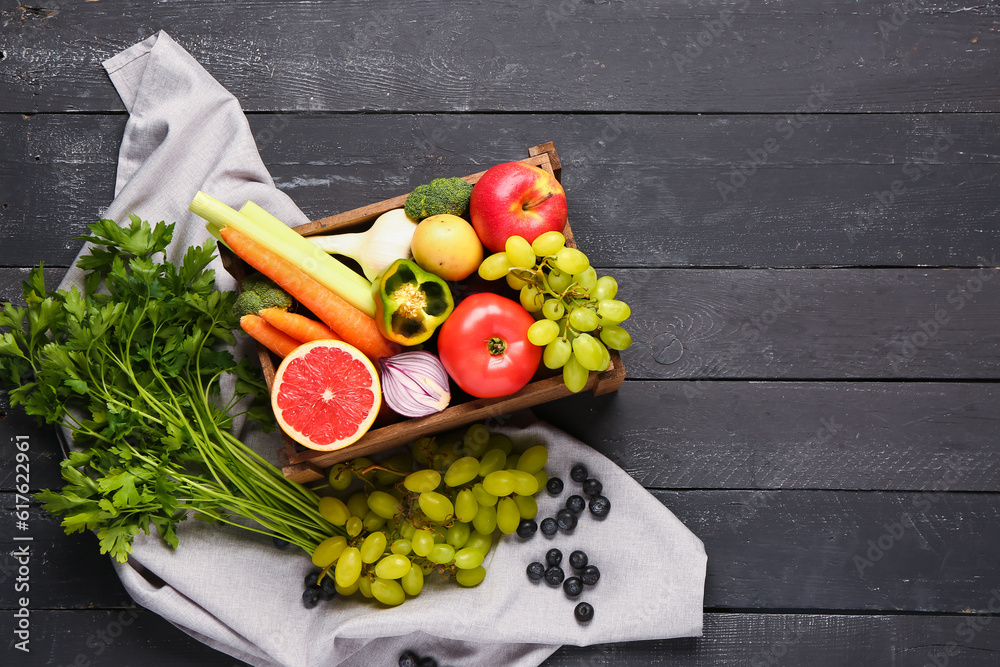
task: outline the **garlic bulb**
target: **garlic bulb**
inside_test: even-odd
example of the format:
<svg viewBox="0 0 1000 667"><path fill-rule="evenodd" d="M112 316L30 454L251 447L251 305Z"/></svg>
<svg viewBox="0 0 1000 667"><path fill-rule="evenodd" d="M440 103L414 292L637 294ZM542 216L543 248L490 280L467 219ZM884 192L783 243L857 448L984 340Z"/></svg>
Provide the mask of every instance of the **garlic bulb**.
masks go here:
<svg viewBox="0 0 1000 667"><path fill-rule="evenodd" d="M306 237L315 245L326 252L352 258L359 263L366 277L373 281L381 271L397 259L412 257L410 248L411 239L418 224L406 216L403 208L388 211L377 218L370 229L361 233L334 234Z"/></svg>

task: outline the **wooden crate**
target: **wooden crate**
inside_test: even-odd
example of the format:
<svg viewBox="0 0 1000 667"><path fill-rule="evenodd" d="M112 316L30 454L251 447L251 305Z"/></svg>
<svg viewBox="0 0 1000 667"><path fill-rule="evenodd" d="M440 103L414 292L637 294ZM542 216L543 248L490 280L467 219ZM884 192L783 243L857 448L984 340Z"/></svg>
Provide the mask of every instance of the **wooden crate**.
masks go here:
<svg viewBox="0 0 1000 667"><path fill-rule="evenodd" d="M553 372L550 377L537 378L515 394L497 398L477 399L450 406L440 413L420 418L413 418L373 428L355 443L336 451L325 452L306 449L285 435L284 446L278 453L283 472L287 478L300 482L311 482L324 477L323 469L341 461L382 451L411 442L420 436L436 434L485 419L492 418L570 395L563 382L561 374ZM304 224L293 229L304 236L343 231L363 231L381 214L404 205L407 193L387 200ZM616 351L610 350L611 361L608 370L599 373L592 372L584 389L597 396L617 390L626 376L620 356ZM521 161L542 168L561 180L561 166L554 145L549 142L528 149L529 157ZM267 383L271 388L276 368L275 358L262 346L258 345L260 360ZM227 269L240 279L243 268L234 264L232 255L224 252L223 257ZM568 246L577 247L568 221L563 231ZM485 172L480 172L462 178L470 183L476 183Z"/></svg>

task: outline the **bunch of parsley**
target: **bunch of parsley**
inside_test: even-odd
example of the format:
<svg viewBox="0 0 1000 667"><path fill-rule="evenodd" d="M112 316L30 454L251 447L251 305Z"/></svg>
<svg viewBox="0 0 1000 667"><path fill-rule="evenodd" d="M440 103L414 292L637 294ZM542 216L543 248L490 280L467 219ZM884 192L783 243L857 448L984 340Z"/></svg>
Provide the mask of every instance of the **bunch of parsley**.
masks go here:
<svg viewBox="0 0 1000 667"><path fill-rule="evenodd" d="M245 397L265 398L266 385L247 359L237 362L225 346L234 342L232 331L238 324L232 310L235 293L214 290L214 271L207 269L214 256L213 242L189 248L178 266L164 259L172 237L174 225L148 223L132 216L128 228L106 219L89 226L91 234L78 239L94 244L77 265L86 272L84 289L46 291L41 267L32 270L23 285L24 307L2 303L0 326L10 329L0 336L0 381L12 387L10 401L48 423L69 428L78 449L61 463L64 485L60 491L44 490L37 495L47 511L61 516L66 533L96 529L102 550L124 563L139 530L149 533L151 523L170 546L177 546L176 525L193 510L196 516L283 538L311 553L322 540L341 531L319 516L317 495L290 480L231 433L234 412ZM270 421L269 409L255 399L244 412L249 419ZM219 381L227 375L235 376L235 391L223 398Z"/></svg>

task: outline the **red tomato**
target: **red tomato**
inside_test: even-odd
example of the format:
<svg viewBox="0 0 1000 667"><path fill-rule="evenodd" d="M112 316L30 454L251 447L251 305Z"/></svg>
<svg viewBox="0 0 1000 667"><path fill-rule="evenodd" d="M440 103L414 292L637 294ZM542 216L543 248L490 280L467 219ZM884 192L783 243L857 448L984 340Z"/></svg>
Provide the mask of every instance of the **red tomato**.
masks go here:
<svg viewBox="0 0 1000 667"><path fill-rule="evenodd" d="M492 293L480 293L469 296L460 303L440 328L438 340L438 354L447 372L463 391L477 397L488 398L509 395L519 390L528 383L538 368L543 349L534 345L527 339L527 329L536 321L519 303Z"/></svg>

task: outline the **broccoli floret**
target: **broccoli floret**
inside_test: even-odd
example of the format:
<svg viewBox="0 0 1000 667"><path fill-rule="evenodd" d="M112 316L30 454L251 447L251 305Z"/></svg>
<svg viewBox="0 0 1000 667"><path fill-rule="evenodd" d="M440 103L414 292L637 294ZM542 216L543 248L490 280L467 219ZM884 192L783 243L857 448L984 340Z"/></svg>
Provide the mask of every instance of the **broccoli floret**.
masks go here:
<svg viewBox="0 0 1000 667"><path fill-rule="evenodd" d="M419 221L432 215L445 214L462 215L468 207L473 186L458 177L433 179L430 183L419 186L413 190L406 200L404 208L406 215L414 221Z"/></svg>
<svg viewBox="0 0 1000 667"><path fill-rule="evenodd" d="M234 304L234 314L239 318L248 314L256 314L264 308L279 308L285 310L289 309L293 302L292 298L272 281L262 274L254 273L244 279L241 286L241 291Z"/></svg>

